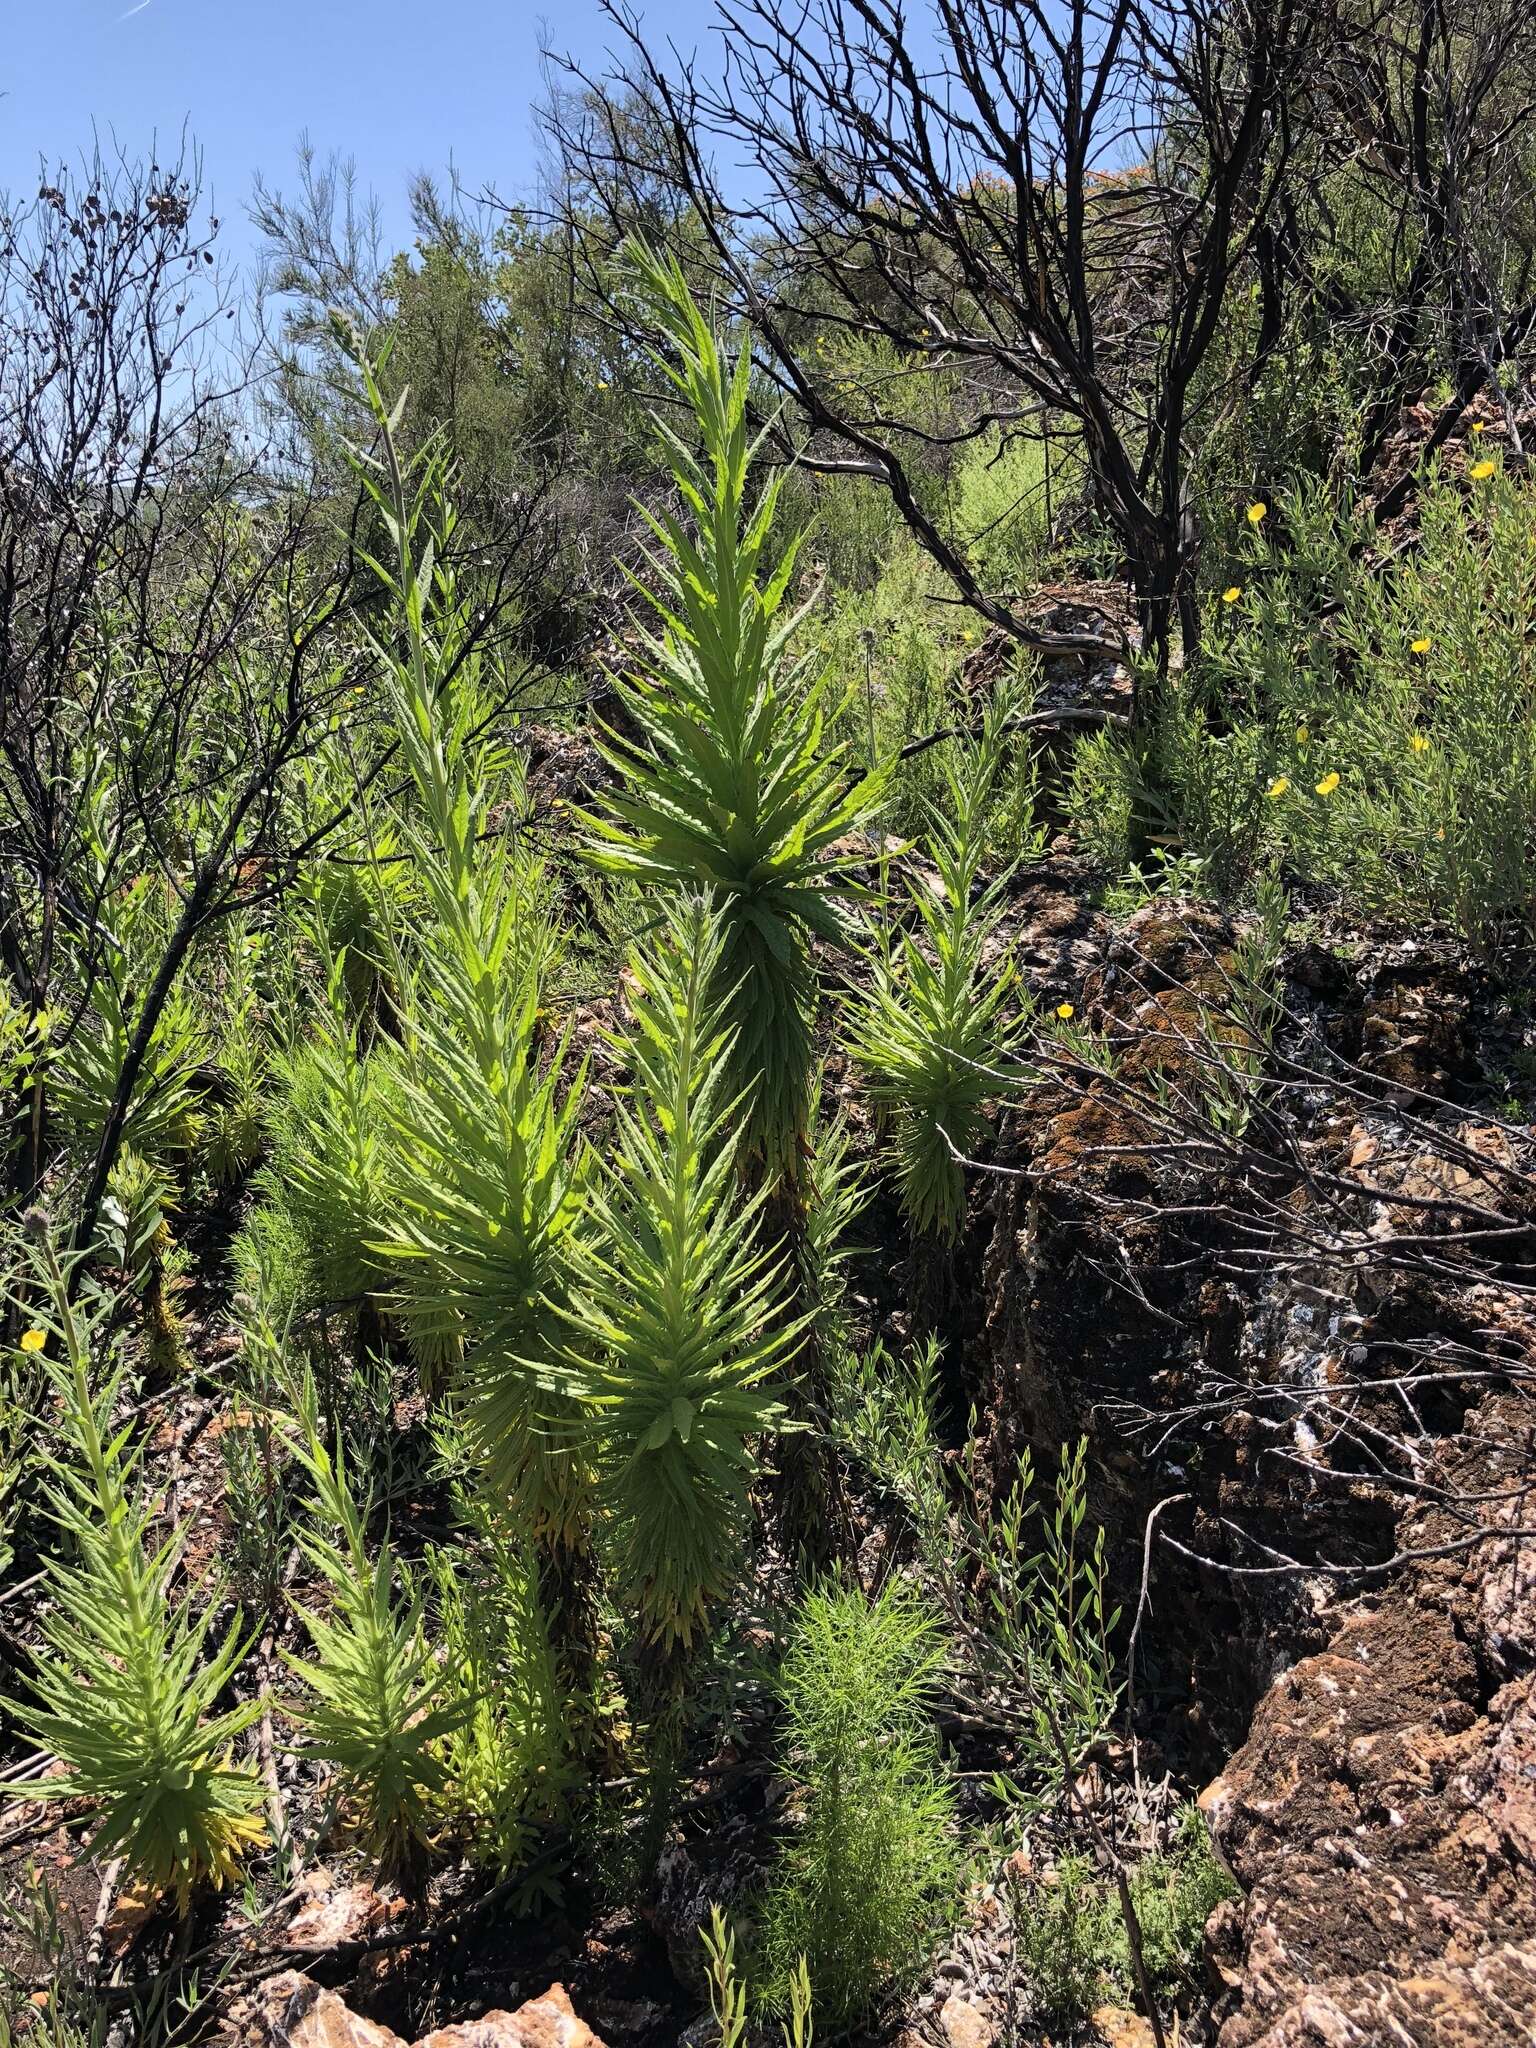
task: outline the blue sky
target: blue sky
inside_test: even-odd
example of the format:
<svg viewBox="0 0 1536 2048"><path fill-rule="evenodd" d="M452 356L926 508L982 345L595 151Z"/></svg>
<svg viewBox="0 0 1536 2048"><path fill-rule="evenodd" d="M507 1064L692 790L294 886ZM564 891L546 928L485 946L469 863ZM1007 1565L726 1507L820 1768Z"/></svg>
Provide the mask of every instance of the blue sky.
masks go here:
<svg viewBox="0 0 1536 2048"><path fill-rule="evenodd" d="M203 149L205 185L226 228L220 238L229 257L243 259L254 250L244 206L257 169L278 187L293 187L296 144L306 130L317 150L355 156L361 183L378 193L391 243L407 241L406 184L417 169L443 170L450 158L468 184L493 183L506 198L530 192L537 177L538 148L530 111L540 92L539 50L542 39L595 65L612 37L591 0L214 0L0 0L0 190L32 191L40 151L52 159L89 149L93 126L137 155L157 136L167 152L186 122ZM692 47L709 19L709 0L641 0L647 32Z"/></svg>

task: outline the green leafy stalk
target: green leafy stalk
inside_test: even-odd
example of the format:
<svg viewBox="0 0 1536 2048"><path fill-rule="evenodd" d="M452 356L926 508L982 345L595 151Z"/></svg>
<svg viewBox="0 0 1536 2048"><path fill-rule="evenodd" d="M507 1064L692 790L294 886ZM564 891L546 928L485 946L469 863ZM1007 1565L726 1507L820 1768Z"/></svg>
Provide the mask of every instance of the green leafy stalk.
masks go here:
<svg viewBox="0 0 1536 2048"><path fill-rule="evenodd" d="M531 1533L579 1551L585 1512L581 1470L551 1447L530 1365L556 1336L548 1298L558 1294L561 1247L579 1208L576 1136L585 1070L563 1083L566 1047L558 1044L541 1067L538 1039L541 972L553 939L539 915L539 867L491 826L491 798L452 716L450 685L472 672L475 626L446 560L455 522L441 454L432 446L405 464L370 363L359 363L380 432L381 458L356 458L395 551L392 565L374 564L393 595L404 649L377 641L374 648L393 704L399 747L418 801L404 835L430 915L403 1000L403 1040L394 1114L398 1177L392 1216L379 1230L375 1249L402 1277L396 1301L416 1335L465 1337L462 1379L466 1416L493 1483L517 1499Z"/></svg>
<svg viewBox="0 0 1536 2048"><path fill-rule="evenodd" d="M339 1441L333 1458L312 1430L293 1449L314 1483L316 1527L300 1534L302 1550L330 1588L332 1616L299 1610L316 1655L313 1664L285 1652L285 1660L309 1696L292 1711L302 1734L301 1753L332 1763L362 1816L375 1851L385 1866L399 1865L429 1837L432 1804L449 1782L439 1746L461 1722L466 1704L449 1689L425 1634L421 1597L387 1539L369 1544L370 1502L359 1505L349 1484Z"/></svg>
<svg viewBox="0 0 1536 2048"><path fill-rule="evenodd" d="M798 1177L812 1088L813 937L841 943L847 934L835 892L853 893L839 841L870 819L883 793L884 774L872 771L849 786L841 748L823 743L823 684L808 681L788 650L797 621L784 610L800 539L772 554L780 477L751 499L748 480L757 448L747 429L749 351L729 362L675 262L632 243L628 252L640 292L676 359L656 358L689 409L696 448L658 421L684 517L645 513L655 540L649 586L639 585L655 621L641 636L642 665L614 685L637 738L608 730L600 746L618 781L601 814L583 814L594 864L666 891L705 888L719 905L724 940L717 989L730 1030L731 1089L743 1098L746 1154L772 1179Z"/></svg>
<svg viewBox="0 0 1536 2048"><path fill-rule="evenodd" d="M1026 1019L1007 1010L1017 999L1017 976L1009 959L992 957L1011 869L983 882L989 816L1005 764L1013 699L1005 689L991 702L980 739L946 767L946 804L930 806L926 848L937 886L920 872L907 885L913 922L866 959L869 983L850 997L849 1046L868 1078L872 1095L889 1120L903 1205L915 1233L953 1241L964 1219L965 1182L957 1155L969 1152L981 1126L983 1104L998 1090L994 1067L1018 1044Z"/></svg>
<svg viewBox="0 0 1536 2048"><path fill-rule="evenodd" d="M101 1810L91 1852L102 1857L121 1855L136 1879L174 1891L184 1914L194 1885L205 1878L220 1886L237 1874L241 1856L262 1838L261 1787L253 1770L231 1762L232 1743L260 1712L256 1700L220 1713L214 1709L246 1653L239 1615L210 1655L214 1604L196 1601L197 1614L171 1600L181 1535L174 1531L155 1549L148 1538L155 1512L135 1485L139 1452L110 1420L121 1386L121 1367L110 1370L98 1391L91 1388L85 1325L51 1251L45 1255L51 1312L47 1366L65 1450L60 1456L43 1445L50 1511L69 1542L72 1558L47 1565L51 1594L42 1619L43 1650L30 1681L35 1699L12 1707L39 1743L65 1761L65 1774L11 1787L29 1799L86 1798Z"/></svg>
<svg viewBox="0 0 1536 2048"><path fill-rule="evenodd" d="M613 1163L591 1196L587 1228L577 1240L565 1319L573 1333L549 1379L576 1404L573 1442L597 1470L600 1497L618 1532L623 1582L648 1634L665 1645L689 1644L709 1605L726 1591L736 1571L757 1436L780 1425L784 1410L772 1389L805 1327L784 1313L786 1259L761 1251L755 1225L764 1197L740 1198L729 1043L715 1004L726 940L703 900L695 896L668 910L661 941L633 957L629 978L632 1027L622 1046L633 1075L631 1095L618 1109Z"/></svg>

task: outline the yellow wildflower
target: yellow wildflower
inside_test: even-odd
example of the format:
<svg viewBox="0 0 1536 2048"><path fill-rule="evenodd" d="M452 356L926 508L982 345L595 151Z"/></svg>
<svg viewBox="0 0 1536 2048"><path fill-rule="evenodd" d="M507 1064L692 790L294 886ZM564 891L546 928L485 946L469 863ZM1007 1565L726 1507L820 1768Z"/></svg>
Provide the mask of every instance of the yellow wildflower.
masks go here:
<svg viewBox="0 0 1536 2048"><path fill-rule="evenodd" d="M1241 586L1231 585L1222 594L1223 603L1230 605L1238 601L1242 593Z"/></svg>
<svg viewBox="0 0 1536 2048"><path fill-rule="evenodd" d="M1295 737L1298 744L1306 744L1310 736L1308 727L1304 724L1298 724L1295 733Z"/></svg>
<svg viewBox="0 0 1536 2048"><path fill-rule="evenodd" d="M1496 468L1496 463L1490 458L1485 458L1470 466L1469 475L1474 481L1482 481L1494 475Z"/></svg>
<svg viewBox="0 0 1536 2048"><path fill-rule="evenodd" d="M1416 655L1423 655L1430 651L1433 645L1432 639L1426 635L1414 640L1411 644L1411 652Z"/></svg>
<svg viewBox="0 0 1536 2048"><path fill-rule="evenodd" d="M1246 517L1249 524L1255 527L1259 526L1268 515L1268 505L1262 501L1256 501L1247 507Z"/></svg>
<svg viewBox="0 0 1536 2048"><path fill-rule="evenodd" d="M1064 1001L1056 1007L1056 1016L1063 1021L1070 1020L1074 1013L1074 1005L1069 1001Z"/></svg>
<svg viewBox="0 0 1536 2048"><path fill-rule="evenodd" d="M596 387L599 391L605 391L609 389L610 385L608 380L598 380Z"/></svg>
<svg viewBox="0 0 1536 2048"><path fill-rule="evenodd" d="M1485 423L1480 420L1472 422L1471 433L1476 437L1481 437L1485 431Z"/></svg>
<svg viewBox="0 0 1536 2048"><path fill-rule="evenodd" d="M1417 754L1423 754L1429 750L1430 744L1428 737L1421 733L1415 733L1410 740L1410 749Z"/></svg>
<svg viewBox="0 0 1536 2048"><path fill-rule="evenodd" d="M1284 796L1290 788L1290 781L1288 777L1281 775L1273 779L1265 794L1272 799L1277 799Z"/></svg>
<svg viewBox="0 0 1536 2048"><path fill-rule="evenodd" d="M1325 797L1331 796L1339 787L1341 779L1339 771L1329 771L1315 786L1316 794Z"/></svg>
<svg viewBox="0 0 1536 2048"><path fill-rule="evenodd" d="M22 1332L19 1340L20 1348L25 1352L39 1352L45 1347L47 1340L47 1332L41 1328L33 1327Z"/></svg>

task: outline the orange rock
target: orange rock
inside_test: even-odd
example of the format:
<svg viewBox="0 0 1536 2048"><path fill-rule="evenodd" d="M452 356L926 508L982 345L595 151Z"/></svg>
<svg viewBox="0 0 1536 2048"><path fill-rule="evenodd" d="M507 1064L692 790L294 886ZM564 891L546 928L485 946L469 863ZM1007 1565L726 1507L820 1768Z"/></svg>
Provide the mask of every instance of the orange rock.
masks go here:
<svg viewBox="0 0 1536 2048"><path fill-rule="evenodd" d="M557 1981L541 1996L525 2002L516 2012L494 2011L474 2020L436 2030L417 2043L415 2048L604 2048L604 2044L575 2013L565 1987Z"/></svg>

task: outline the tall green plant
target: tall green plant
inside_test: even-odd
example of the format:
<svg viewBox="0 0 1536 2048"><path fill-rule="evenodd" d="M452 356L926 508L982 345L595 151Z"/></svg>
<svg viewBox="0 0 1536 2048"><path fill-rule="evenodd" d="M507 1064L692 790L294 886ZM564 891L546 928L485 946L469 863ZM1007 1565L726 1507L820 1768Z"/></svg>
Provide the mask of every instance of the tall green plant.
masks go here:
<svg viewBox="0 0 1536 2048"><path fill-rule="evenodd" d="M325 993L310 1006L310 1029L302 1042L275 1062L273 1097L267 1116L271 1156L256 1178L265 1214L287 1226L294 1252L278 1279L283 1308L358 1301L381 1287L386 1276L371 1241L388 1207L394 1149L384 1104L391 1084L385 1066L365 1051L347 993L348 963L345 954L330 955L318 917L309 928L325 973ZM248 1225L235 1246L236 1269L247 1283L260 1262L260 1248L275 1224Z"/></svg>
<svg viewBox="0 0 1536 2048"><path fill-rule="evenodd" d="M237 1875L242 1856L262 1838L261 1787L252 1769L232 1762L232 1744L259 1712L258 1701L219 1712L217 1706L246 1652L238 1613L219 1644L211 1645L216 1604L203 1599L177 1605L171 1596L182 1538L179 1529L152 1545L155 1508L136 1483L140 1453L112 1418L122 1390L122 1364L113 1363L93 1388L86 1321L50 1251L45 1254L47 1375L56 1400L60 1450L41 1442L49 1505L71 1554L47 1564L51 1593L41 1621L43 1648L29 1681L33 1697L10 1708L41 1745L65 1761L65 1773L10 1787L29 1799L87 1798L100 1810L92 1853L123 1858L133 1877L159 1888L172 1887L184 1914L194 1885L205 1878L219 1886Z"/></svg>
<svg viewBox="0 0 1536 2048"><path fill-rule="evenodd" d="M714 1001L726 942L718 920L696 896L667 911L662 938L632 957L629 978L631 1027L621 1047L633 1077L629 1098L619 1104L613 1162L592 1195L587 1228L577 1240L566 1319L572 1331L552 1382L576 1404L571 1435L598 1475L599 1495L617 1534L622 1582L648 1636L665 1646L689 1644L711 1604L736 1576L756 1439L783 1420L773 1381L792 1357L803 1325L785 1313L786 1256L761 1251L755 1223L766 1195L740 1200L729 1048Z"/></svg>
<svg viewBox="0 0 1536 2048"><path fill-rule="evenodd" d="M561 1687L530 1549L490 1507L481 1488L455 1487L456 1503L466 1525L458 1544L428 1551L447 1685L460 1715L444 1746L449 1783L445 1801L450 1817L463 1829L470 1858L504 1876L528 1863L537 1825L559 1819L573 1776L571 1758L572 1704Z"/></svg>
<svg viewBox="0 0 1536 2048"><path fill-rule="evenodd" d="M694 444L658 423L684 517L646 513L656 543L641 590L655 623L641 634L641 665L614 683L634 738L609 729L599 744L617 780L602 812L584 814L594 864L669 892L705 888L718 901L724 935L718 987L730 1033L732 1092L742 1096L746 1154L772 1179L796 1176L805 1141L812 1084L813 938L842 943L848 934L836 894L850 892L849 860L836 843L872 817L884 780L876 771L849 782L841 748L823 742L823 688L789 652L796 621L785 609L800 539L773 550L779 477L752 496L751 471L757 448L747 424L751 353L744 343L732 364L690 293L679 264L632 243L628 251L639 293L672 353L656 359L686 406Z"/></svg>

